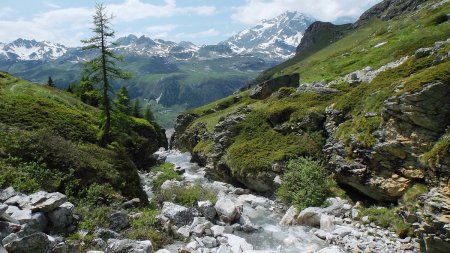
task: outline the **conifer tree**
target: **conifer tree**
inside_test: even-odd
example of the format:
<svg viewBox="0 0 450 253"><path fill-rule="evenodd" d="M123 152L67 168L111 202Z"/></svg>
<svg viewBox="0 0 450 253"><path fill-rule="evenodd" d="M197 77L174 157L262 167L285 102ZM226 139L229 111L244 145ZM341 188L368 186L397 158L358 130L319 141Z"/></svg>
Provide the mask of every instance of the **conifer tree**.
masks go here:
<svg viewBox="0 0 450 253"><path fill-rule="evenodd" d="M124 60L121 56L114 54L111 49L111 44L109 40L114 37L115 33L111 25L112 15L107 14L106 7L102 4L96 4L96 11L93 17L93 29L92 27L93 36L86 40L81 41L86 45L82 48L85 50L95 50L98 54L97 56L85 64L85 72L91 81L95 84L100 84L102 96L102 107L105 119L105 121L102 127L102 135L100 141L100 143L103 147L111 141L111 110L112 112L111 98L112 88L110 84L111 79L128 79L132 76L128 73L123 71L117 66L117 62Z"/></svg>
<svg viewBox="0 0 450 253"><path fill-rule="evenodd" d="M48 78L47 85L50 87L55 87L55 85L50 75Z"/></svg>
<svg viewBox="0 0 450 253"><path fill-rule="evenodd" d="M140 118L141 116L141 109L140 104L138 99L135 99L132 109L131 115L135 117L136 117Z"/></svg>
<svg viewBox="0 0 450 253"><path fill-rule="evenodd" d="M144 119L145 119L150 122L153 121L154 121L154 116L152 111L151 108L150 104L147 103L144 108L144 113L143 115Z"/></svg>
<svg viewBox="0 0 450 253"><path fill-rule="evenodd" d="M131 109L129 96L128 91L125 86L122 86L121 88L116 95L115 104L116 108L120 111L128 115L130 114Z"/></svg>

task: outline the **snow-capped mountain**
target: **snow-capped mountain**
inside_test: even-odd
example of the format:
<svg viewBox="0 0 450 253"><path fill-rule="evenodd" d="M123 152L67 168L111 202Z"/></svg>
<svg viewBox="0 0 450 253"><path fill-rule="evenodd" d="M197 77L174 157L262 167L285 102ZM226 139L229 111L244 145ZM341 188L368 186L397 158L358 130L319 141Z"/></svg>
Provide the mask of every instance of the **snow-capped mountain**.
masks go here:
<svg viewBox="0 0 450 253"><path fill-rule="evenodd" d="M286 59L295 55L295 51L303 36L304 31L315 21L315 19L302 13L288 11L273 19L267 20L263 20L262 23L252 28L243 30L220 44L228 45L234 52L241 54L254 54L265 58L278 59Z"/></svg>
<svg viewBox="0 0 450 253"><path fill-rule="evenodd" d="M37 42L36 40L28 40L20 38L10 43L0 43L0 59L13 60L29 61L34 60L53 60L58 58L62 56L67 52L68 48L62 45L55 43L45 41L41 42Z"/></svg>
<svg viewBox="0 0 450 253"><path fill-rule="evenodd" d="M170 57L180 60L192 58L195 54L199 47L189 42L183 42L177 43L160 39L156 39L154 40L148 37L144 36L138 37L134 35L129 35L129 36L120 38L115 42L116 46L113 48L116 52L121 53L125 53L131 55L149 56Z"/></svg>

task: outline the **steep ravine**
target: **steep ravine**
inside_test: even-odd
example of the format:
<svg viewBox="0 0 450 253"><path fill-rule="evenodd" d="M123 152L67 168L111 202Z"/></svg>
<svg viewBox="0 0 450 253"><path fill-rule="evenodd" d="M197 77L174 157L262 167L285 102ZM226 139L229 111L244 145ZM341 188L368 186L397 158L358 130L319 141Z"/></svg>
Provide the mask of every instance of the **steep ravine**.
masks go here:
<svg viewBox="0 0 450 253"><path fill-rule="evenodd" d="M200 184L204 188L213 189L217 194L218 198L215 208L218 216L203 217L205 202L199 202L196 208L202 214L198 215L192 208L188 211L181 206L166 202L161 213L164 218L160 218L178 238L186 238L168 246L157 252L231 252L235 253L248 252L341 252L348 252L354 250L364 250L372 252L418 252L419 242L400 239L392 232L373 225L364 225L352 218L357 216L359 206L351 206L348 201L337 198L328 199L329 207L325 208L309 208L298 214L292 206L288 211L284 205L275 200L260 196L247 190L218 181L209 180L205 178L205 168L191 162L191 156L187 153L182 153L176 150L158 152L161 157L166 157L165 161L174 164L178 170L184 171L182 181L166 181L162 186ZM224 222L219 203L227 202L227 208L236 208L240 210L234 220ZM149 189L151 185L152 172L143 175L144 188ZM149 198L153 198L153 193L149 192ZM191 216L183 212L191 212Z"/></svg>

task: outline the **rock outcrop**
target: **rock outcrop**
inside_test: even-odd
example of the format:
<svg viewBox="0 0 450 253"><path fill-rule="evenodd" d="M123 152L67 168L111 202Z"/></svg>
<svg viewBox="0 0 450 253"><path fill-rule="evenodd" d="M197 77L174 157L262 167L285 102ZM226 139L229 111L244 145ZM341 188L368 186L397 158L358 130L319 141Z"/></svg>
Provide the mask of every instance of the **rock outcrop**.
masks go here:
<svg viewBox="0 0 450 253"><path fill-rule="evenodd" d="M385 0L371 8L362 14L358 21L353 25L356 27L366 23L372 18L376 17L385 20L389 20L395 17L402 15L402 14L414 11L418 9L420 5L428 0Z"/></svg>
<svg viewBox="0 0 450 253"><path fill-rule="evenodd" d="M299 84L300 79L300 75L297 73L295 73L291 75L286 75L274 78L274 79L269 80L257 85L253 88L251 92L250 97L254 99L264 99L268 97L274 92L281 88L282 87L292 87L296 88Z"/></svg>
<svg viewBox="0 0 450 253"><path fill-rule="evenodd" d="M339 25L335 25L331 23L327 22L316 21L307 28L301 41L296 50L296 56L304 57L313 53L337 41L343 37L349 30L351 28L351 24Z"/></svg>

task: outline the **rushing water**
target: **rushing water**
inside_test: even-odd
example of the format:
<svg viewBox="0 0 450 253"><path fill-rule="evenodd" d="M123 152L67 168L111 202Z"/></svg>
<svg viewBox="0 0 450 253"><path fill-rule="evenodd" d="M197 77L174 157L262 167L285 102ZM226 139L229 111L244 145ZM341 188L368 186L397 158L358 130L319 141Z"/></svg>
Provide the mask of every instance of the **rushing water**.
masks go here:
<svg viewBox="0 0 450 253"><path fill-rule="evenodd" d="M235 231L236 235L246 239L248 243L252 244L255 250L269 250L275 252L297 253L300 252L314 252L327 246L324 242L320 240L310 232L310 228L302 226L297 226L283 227L279 225L279 221L281 220L283 213L277 212L275 207L259 205L252 207L249 203L244 203L243 214L250 218L253 224L262 227L258 231L249 233L241 231ZM172 163L176 166L185 170L184 177L186 181L195 182L205 183L214 183L205 178L205 172L203 168L194 163L190 162L191 158L190 153L183 153L173 150L161 151L159 153L167 157L166 162ZM145 190L151 199L154 195L151 189L151 179L149 175L141 174ZM177 243L178 247L181 244Z"/></svg>

